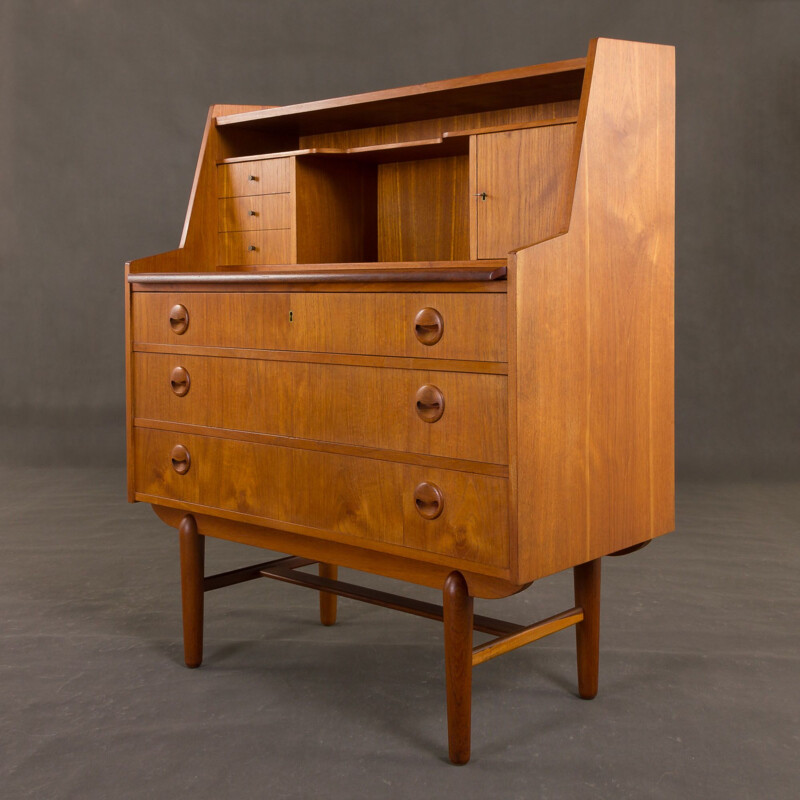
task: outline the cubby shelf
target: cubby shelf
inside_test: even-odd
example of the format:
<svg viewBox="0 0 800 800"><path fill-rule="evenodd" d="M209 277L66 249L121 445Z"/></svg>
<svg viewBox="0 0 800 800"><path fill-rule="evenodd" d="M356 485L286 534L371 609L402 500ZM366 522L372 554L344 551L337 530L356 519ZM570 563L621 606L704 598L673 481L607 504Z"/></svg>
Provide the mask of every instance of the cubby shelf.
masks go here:
<svg viewBox="0 0 800 800"><path fill-rule="evenodd" d="M345 148L319 147L280 151L226 158L218 161L218 165L289 157L324 156L344 156L374 163L388 163L468 154L468 136L475 135L520 130L531 128L576 123L577 116L556 118L513 123L461 130L444 131L441 136L420 140L396 142Z"/></svg>
<svg viewBox="0 0 800 800"><path fill-rule="evenodd" d="M345 148L310 148L229 158L224 159L217 163L226 164L289 157L327 156L342 156L372 163L389 163L408 160L465 155L469 152L466 140L449 139L442 137L414 141Z"/></svg>

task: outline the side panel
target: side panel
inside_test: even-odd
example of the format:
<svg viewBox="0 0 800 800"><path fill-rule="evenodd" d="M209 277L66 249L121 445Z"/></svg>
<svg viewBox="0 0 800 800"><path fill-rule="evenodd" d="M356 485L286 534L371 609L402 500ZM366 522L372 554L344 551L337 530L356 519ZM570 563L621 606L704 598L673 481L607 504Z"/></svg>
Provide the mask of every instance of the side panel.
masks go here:
<svg viewBox="0 0 800 800"><path fill-rule="evenodd" d="M129 274L130 264L125 265L125 287L124 291L125 311L124 325L125 331L126 408L126 477L128 502L134 502L134 464L133 441L133 419L134 415L133 400L134 382L132 342L131 307L131 288L127 279Z"/></svg>
<svg viewBox="0 0 800 800"><path fill-rule="evenodd" d="M520 544L520 580L531 580L645 541L674 528L674 425L673 294L674 248L674 48L602 39L597 41L588 97L582 99L583 132L569 233L518 252L516 262L517 298L516 320L518 403L517 473Z"/></svg>

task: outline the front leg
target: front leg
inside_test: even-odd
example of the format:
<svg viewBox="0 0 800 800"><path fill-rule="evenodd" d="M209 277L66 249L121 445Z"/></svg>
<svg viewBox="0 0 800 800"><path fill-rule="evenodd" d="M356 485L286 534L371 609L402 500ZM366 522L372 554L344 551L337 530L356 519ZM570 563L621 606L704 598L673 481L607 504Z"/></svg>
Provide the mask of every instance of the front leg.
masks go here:
<svg viewBox="0 0 800 800"><path fill-rule="evenodd" d="M203 652L204 571L204 553L205 537L198 533L196 522L192 515L185 515L181 521L179 528L181 575L183 626L185 664L191 668L199 667L202 662Z"/></svg>
<svg viewBox="0 0 800 800"><path fill-rule="evenodd" d="M469 594L467 583L461 573L454 571L448 575L444 585L443 598L443 613L446 675L449 758L455 764L466 764L470 757L471 717L472 646L473 638L473 599Z"/></svg>

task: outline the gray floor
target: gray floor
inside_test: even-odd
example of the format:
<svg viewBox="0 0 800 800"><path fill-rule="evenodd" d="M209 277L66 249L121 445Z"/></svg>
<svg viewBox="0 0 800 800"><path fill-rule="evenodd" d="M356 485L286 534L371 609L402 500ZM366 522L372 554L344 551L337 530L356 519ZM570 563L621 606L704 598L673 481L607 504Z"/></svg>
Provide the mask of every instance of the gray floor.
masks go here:
<svg viewBox="0 0 800 800"><path fill-rule="evenodd" d="M605 561L600 695L589 703L575 697L574 636L569 630L477 668L474 681L473 761L464 768L448 766L446 755L441 627L433 622L343 600L335 628L319 626L314 592L269 581L254 581L207 596L206 664L194 672L181 667L177 540L146 506L124 504L121 471L24 469L0 472L2 522L0 577L0 794L4 798L579 798L796 798L800 785L798 761L800 486L695 484L680 487L678 531L633 556ZM559 574L508 600L477 603L478 611L527 623L570 605L570 576ZM209 541L208 570L217 571L264 559L262 550ZM359 575L368 583L435 600L435 592Z"/></svg>

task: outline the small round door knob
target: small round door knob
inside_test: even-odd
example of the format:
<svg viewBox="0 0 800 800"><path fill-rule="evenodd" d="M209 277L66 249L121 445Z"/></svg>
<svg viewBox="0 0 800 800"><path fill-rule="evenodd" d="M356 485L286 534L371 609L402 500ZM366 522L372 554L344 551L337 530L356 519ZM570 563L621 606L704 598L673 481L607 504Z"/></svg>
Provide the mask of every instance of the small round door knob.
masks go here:
<svg viewBox="0 0 800 800"><path fill-rule="evenodd" d="M414 325L414 329L416 337L423 345L430 346L436 344L442 337L444 329L444 324L442 316L438 310L430 307L427 307L420 310L415 317Z"/></svg>
<svg viewBox="0 0 800 800"><path fill-rule="evenodd" d="M170 454L172 466L176 473L183 475L189 471L191 464L191 458L188 449L183 445L178 444L174 446Z"/></svg>
<svg viewBox="0 0 800 800"><path fill-rule="evenodd" d="M176 304L171 309L169 313L169 323L173 332L179 335L183 334L188 329L189 323L189 313L185 306L181 304Z"/></svg>
<svg viewBox="0 0 800 800"><path fill-rule="evenodd" d="M432 520L440 516L443 510L444 502L443 494L439 487L432 483L428 482L422 482L415 489L413 494L416 511L425 519Z"/></svg>
<svg viewBox="0 0 800 800"><path fill-rule="evenodd" d="M442 391L435 385L427 384L420 387L417 391L415 399L415 410L420 419L428 423L433 423L439 420L444 413L445 403Z"/></svg>
<svg viewBox="0 0 800 800"><path fill-rule="evenodd" d="M182 397L186 395L190 388L190 376L188 370L181 366L176 366L172 371L170 375L170 386L175 395Z"/></svg>

